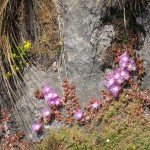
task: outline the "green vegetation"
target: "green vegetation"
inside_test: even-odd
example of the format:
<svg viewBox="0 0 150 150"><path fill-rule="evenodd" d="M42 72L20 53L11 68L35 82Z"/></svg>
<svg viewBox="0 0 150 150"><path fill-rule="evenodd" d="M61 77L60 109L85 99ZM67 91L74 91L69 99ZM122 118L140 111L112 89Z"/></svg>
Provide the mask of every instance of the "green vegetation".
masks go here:
<svg viewBox="0 0 150 150"><path fill-rule="evenodd" d="M32 46L30 42L26 41L25 40L22 46L18 46L12 55L12 57L16 62L17 65L19 65L15 68L17 69L18 67L18 70L23 70L26 64L26 61L28 61L30 56L30 52L31 46Z"/></svg>
<svg viewBox="0 0 150 150"><path fill-rule="evenodd" d="M136 99L128 103L127 97L123 96L122 96L118 102L113 102L113 105L111 105L106 113L103 118L104 120L100 124L104 127L102 133L102 149L105 150L113 149L114 150L135 150L133 149L142 150L146 150L150 149L149 140L150 142L149 132L150 134L150 119L146 118L142 113L138 115L135 114L135 109L139 107L140 108L142 109L142 104L140 103L140 99ZM109 143L106 142L107 139L110 139ZM116 110L116 105L118 106ZM110 115L107 114L111 114L111 119L110 116ZM124 103L127 102L128 104ZM113 109L113 114L112 112Z"/></svg>
<svg viewBox="0 0 150 150"><path fill-rule="evenodd" d="M49 133L49 137L47 139L43 140L43 142L37 146L36 147L34 150L99 150L99 149L96 144L94 140L95 140L91 135L84 132L83 130L76 126L71 127L73 128L63 127L58 131L51 130Z"/></svg>
<svg viewBox="0 0 150 150"><path fill-rule="evenodd" d="M50 130L48 138L43 140L43 142L36 147L35 150L54 150L58 149L65 150L118 150L150 150L149 140L150 142L149 132L150 134L150 119L146 118L144 114L143 105L141 99L137 99L135 95L130 102L128 98L125 94L121 94L119 100L113 100L107 108L103 108L99 111L94 119L91 124L86 126L82 129L76 126L70 127L71 128L63 127L58 131ZM141 112L137 115L135 111L140 108Z"/></svg>

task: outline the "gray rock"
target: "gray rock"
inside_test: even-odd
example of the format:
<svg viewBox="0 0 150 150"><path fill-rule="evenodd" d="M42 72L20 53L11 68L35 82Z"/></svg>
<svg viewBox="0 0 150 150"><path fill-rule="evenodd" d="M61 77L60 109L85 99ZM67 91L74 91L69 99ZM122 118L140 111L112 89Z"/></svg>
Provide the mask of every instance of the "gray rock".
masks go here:
<svg viewBox="0 0 150 150"><path fill-rule="evenodd" d="M140 51L139 53L142 59L143 58L144 60L144 66L146 70L146 76L144 78L143 85L144 89L149 87L150 85L150 4L148 4L145 11L142 13L141 18L140 16L137 20L144 28L146 35L143 47Z"/></svg>

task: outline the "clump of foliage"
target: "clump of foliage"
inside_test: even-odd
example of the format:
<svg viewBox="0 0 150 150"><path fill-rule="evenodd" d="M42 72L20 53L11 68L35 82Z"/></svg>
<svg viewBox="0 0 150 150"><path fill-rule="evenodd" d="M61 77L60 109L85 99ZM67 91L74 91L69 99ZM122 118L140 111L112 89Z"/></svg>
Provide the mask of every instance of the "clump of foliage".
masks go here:
<svg viewBox="0 0 150 150"><path fill-rule="evenodd" d="M31 143L29 142L27 142L22 139L24 139L24 135L22 132L16 131L19 129L17 129L12 126L16 123L12 124L13 120L10 112L6 111L1 108L0 109L0 148L3 150L9 150L16 149L29 150Z"/></svg>
<svg viewBox="0 0 150 150"><path fill-rule="evenodd" d="M43 125L49 125L55 117L58 121L62 121L62 118L61 113L59 109L62 105L62 102L60 98L59 97L58 92L53 90L49 85L45 85L45 87L44 85L42 91L39 90L35 92L35 97L39 99L44 99L47 103L47 108L44 108L42 112L39 116L37 120L33 123L32 128L32 130L37 132L39 135L39 133L41 134L43 129Z"/></svg>
<svg viewBox="0 0 150 150"><path fill-rule="evenodd" d="M23 77L22 72L26 66L29 61L29 57L30 53L31 43L27 41L24 42L18 46L14 46L10 44L9 38L5 35L4 35L0 37L0 53L1 51L0 60L0 69L1 75L0 73L1 83L1 89L0 87L1 92L2 102L3 107L12 107L17 100L18 94L19 96L22 92L22 81L24 80ZM6 100L6 96L7 98L7 102L5 102ZM5 89L5 95L4 92L3 92Z"/></svg>
<svg viewBox="0 0 150 150"><path fill-rule="evenodd" d="M97 114L98 110L102 107L102 104L100 100L95 98L91 98L90 102L85 108L85 110L82 110L80 104L78 103L78 99L76 96L76 89L75 85L70 85L68 81L69 80L64 80L62 84L62 85L64 89L64 97L62 98L60 98L58 92L53 90L49 85L44 85L42 91L38 90L35 93L35 97L38 99L45 100L47 103L47 108L44 108L42 112L33 124L32 126L32 130L36 132L37 134L41 134L43 130L45 125L50 125L54 119L55 119L60 122L71 126L75 123L78 123L78 125L84 125L91 121L91 120L96 112ZM66 112L67 113L62 114L61 111L60 107L63 107Z"/></svg>
<svg viewBox="0 0 150 150"><path fill-rule="evenodd" d="M145 114L145 108L149 108L150 105L149 90L144 91L141 86L143 77L145 72L142 61L139 57L133 50L138 40L139 39L135 36L123 39L125 45L118 44L112 50L115 54L114 64L115 68L119 66L117 71L117 75L120 74L120 68L123 66L123 70L127 76L122 78L115 75L116 71L111 74L116 81L110 85L107 84L109 92L105 90L102 91L104 101L92 97L90 102L83 110L81 107L76 96L75 85L70 85L67 79L63 81L64 97L60 99L57 92L52 90L46 86L43 91L38 90L35 94L36 98L46 100L49 106L47 109L44 109L42 114L34 124L33 123L32 129L38 133L42 133L43 125L49 125L54 118L63 123L69 125L69 128L63 127L58 131L51 130L48 137L39 144L35 146L35 149L49 150L50 149L54 150L61 149L67 150L71 149L76 150L90 149L101 150L99 149L108 150L112 149L116 150L123 149L132 149L130 150L138 149L150 149L148 134L150 130L150 120ZM6 45L1 44L3 56L6 58L4 62L0 62L3 68L2 69L3 77L7 88L8 86L8 81L11 77L17 76L16 71L23 70L25 63L23 62L28 59L29 50L31 46L31 42L25 42L24 45L13 50L10 46L12 41L9 43L8 37L5 35L3 41L7 40ZM6 114L6 118L2 116L2 143L3 149L11 149L15 147L20 148L19 146L29 149L24 143L20 142L24 135L20 134L10 135L10 131L8 127L9 122L9 118ZM124 1L124 5L122 3L123 17L125 28L128 23L127 16L133 15L134 20L140 13L140 6L142 1L137 1L133 0L134 6L137 8L130 7L129 1ZM66 111L66 115L62 115L59 109L62 105ZM58 49L55 49L58 56L60 55L62 49L58 45ZM118 65L120 57L125 55L120 65ZM131 58L132 66L129 62L125 62L127 58ZM128 6L134 11L126 11ZM33 25L31 21L27 20L31 27ZM35 41L35 37L33 34L31 40ZM122 63L123 62L127 63L125 67ZM14 77L14 82L17 83L17 81ZM77 123L80 126L73 126ZM16 11L16 6L12 7ZM28 32L33 31L30 28ZM32 0L30 4L34 4ZM120 84L116 86L117 85L120 80ZM106 76L108 82L108 75L107 77ZM111 88L115 86L115 88Z"/></svg>
<svg viewBox="0 0 150 150"><path fill-rule="evenodd" d="M49 138L45 139L41 144L37 146L37 149L41 149L46 150L50 149L54 150L57 148L66 149L64 150L75 149L101 149L108 150L112 149L114 150L118 149L128 150L126 149L132 150L136 149L143 150L150 148L149 144L150 120L145 117L143 104L141 100L135 97L131 100L126 94L121 94L119 100L120 101L114 100L108 105L106 105L103 109L99 111L93 122L89 125L85 126L86 128L84 133L81 128L72 127L70 128L65 127L57 131L50 131ZM87 134L85 133L89 133L89 135Z"/></svg>
<svg viewBox="0 0 150 150"><path fill-rule="evenodd" d="M43 141L40 145L39 145L33 150L54 150L58 149L65 150L98 150L97 144L95 142L93 138L90 134L85 133L85 131L84 131L77 126L73 126L71 129L66 127L62 127L59 131L55 132L57 131L51 130L49 133L49 137L44 140Z"/></svg>
<svg viewBox="0 0 150 150"><path fill-rule="evenodd" d="M24 40L23 45L17 47L13 53L12 56L16 62L18 69L22 71L26 65L26 63L29 59L30 55L30 50L32 45L31 42L27 41L25 41Z"/></svg>
<svg viewBox="0 0 150 150"><path fill-rule="evenodd" d="M141 97L138 97L136 92L133 93L128 90L124 90L117 99L113 99L105 103L105 104L95 115L92 122L88 124L84 125L84 133L82 128L72 126L71 128L65 127L56 131L52 130L49 134L49 137L43 140L41 144L38 145L36 149L46 150L53 149L51 150L60 149L68 150L71 149L94 149L101 150L99 149L108 150L121 150L119 149L128 150L126 149L133 150L144 150L150 148L149 142L150 138L149 139L150 125L150 120L145 114L145 106Z"/></svg>
<svg viewBox="0 0 150 150"><path fill-rule="evenodd" d="M12 63L13 64L7 64L8 66L10 65L12 66L8 67L13 69L9 69L11 70L6 72L6 77L8 80L11 76L12 78L12 74L18 72L18 71L21 72L25 69L23 68L25 68L30 56L31 43L29 41L25 41L24 40L23 45L19 46L10 52L10 56Z"/></svg>
<svg viewBox="0 0 150 150"><path fill-rule="evenodd" d="M150 119L145 115L144 110L144 106L142 101L139 97L138 99L135 92L133 97L132 95L132 99L126 92L128 91L124 91L120 96L118 100L115 100L111 102L111 104L106 107L100 114L100 115L95 118L96 119L94 123L97 126L101 126L101 129L98 131L101 132L101 145L102 149L106 150L113 149L121 149L125 150L130 149L137 149L141 150L150 149L149 142L148 142L150 139L148 135L150 131ZM107 139L109 139L109 142L107 142Z"/></svg>
<svg viewBox="0 0 150 150"><path fill-rule="evenodd" d="M53 0L47 1L39 0L41 1L30 0L32 1L16 0L3 0L0 5L0 73L1 71L0 78L2 87L0 93L3 93L3 89L6 89L5 94L0 94L3 98L2 99L3 106L7 107L14 107L15 102L17 101L19 96L24 93L24 89L22 88L23 84L26 84L23 74L23 70L27 65L29 66L33 64L35 65L39 60L41 65L48 67L52 64L54 60L58 59L61 52L62 48L60 41L62 41L61 33L59 31L59 15L60 17L58 6L57 7L58 2ZM43 56L46 56L47 60L46 58L43 63ZM9 101L6 105L5 101ZM28 41L24 41L25 38ZM31 42L32 44L32 50L31 47Z"/></svg>

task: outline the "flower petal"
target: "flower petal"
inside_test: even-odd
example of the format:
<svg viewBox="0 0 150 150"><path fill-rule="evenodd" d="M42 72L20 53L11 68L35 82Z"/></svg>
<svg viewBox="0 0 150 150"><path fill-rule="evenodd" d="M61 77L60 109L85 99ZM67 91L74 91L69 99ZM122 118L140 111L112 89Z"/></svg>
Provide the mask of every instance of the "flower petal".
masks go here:
<svg viewBox="0 0 150 150"><path fill-rule="evenodd" d="M121 63L126 62L127 63L130 59L129 53L128 55L126 52L120 56L120 62L123 62Z"/></svg>
<svg viewBox="0 0 150 150"><path fill-rule="evenodd" d="M113 74L110 75L109 74L106 78L108 79L104 80L104 85L108 88L109 88L115 83L115 79Z"/></svg>
<svg viewBox="0 0 150 150"><path fill-rule="evenodd" d="M78 120L82 119L83 115L83 111L81 110L79 110L75 112L74 118L77 120Z"/></svg>
<svg viewBox="0 0 150 150"><path fill-rule="evenodd" d="M44 94L48 94L50 92L51 88L49 85L45 85L44 87L43 85L43 92Z"/></svg>
<svg viewBox="0 0 150 150"><path fill-rule="evenodd" d="M51 116L52 110L51 112L50 108L46 108L44 109L42 115L43 113L43 117L48 118Z"/></svg>
<svg viewBox="0 0 150 150"><path fill-rule="evenodd" d="M41 130L42 128L42 124L39 122L34 122L32 125L32 130L37 132Z"/></svg>
<svg viewBox="0 0 150 150"><path fill-rule="evenodd" d="M121 86L118 84L114 84L110 89L111 93L116 97L117 97L121 89Z"/></svg>

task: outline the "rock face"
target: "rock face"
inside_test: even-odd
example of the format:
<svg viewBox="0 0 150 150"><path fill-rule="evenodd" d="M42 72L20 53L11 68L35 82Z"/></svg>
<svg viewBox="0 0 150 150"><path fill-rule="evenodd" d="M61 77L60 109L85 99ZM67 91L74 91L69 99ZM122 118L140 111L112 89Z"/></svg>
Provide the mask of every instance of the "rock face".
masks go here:
<svg viewBox="0 0 150 150"><path fill-rule="evenodd" d="M23 124L26 130L27 135L31 138L34 138L30 128L32 123L35 119L36 114L39 114L42 108L46 106L43 100L38 100L34 98L34 92L45 84L49 84L55 89L59 91L62 97L62 90L61 83L63 79L67 77L71 83L75 84L77 88L77 95L82 106L87 103L90 97L95 97L99 98L101 95L101 90L105 87L103 86L104 74L100 68L101 64L101 60L105 51L110 45L115 36L115 33L113 25L103 25L102 20L106 13L106 7L103 6L103 1L101 1L97 4L95 1L87 0L75 0L77 1L69 0L61 0L60 3L62 11L62 20L64 39L64 54L62 58L62 66L58 70L58 72L54 72L51 67L47 72L42 71L38 66L33 68L28 69L25 73L25 78L26 82L25 93L20 99L17 105L20 116L22 120L24 120ZM140 24L141 24L145 27L146 35L145 41L143 49L139 52L145 60L147 75L144 82L144 86L147 87L149 84L150 70L149 72L150 64L150 58L149 60L150 52L149 48L150 44L150 33L149 35L150 27L150 5L139 20ZM58 127L61 125L56 122L52 126Z"/></svg>
<svg viewBox="0 0 150 150"><path fill-rule="evenodd" d="M143 87L146 88L150 86L150 4L148 4L146 10L142 13L141 18L140 16L137 20L144 28L146 35L143 47L139 53L140 53L140 55L144 60L144 64L146 71L146 76L144 78Z"/></svg>
<svg viewBox="0 0 150 150"><path fill-rule="evenodd" d="M68 75L69 80L75 83L76 87L77 85L78 95L82 101L87 101L89 97L93 96L98 97L100 96L100 90L102 89L103 85L101 81L103 80L103 72L100 71L100 63L98 55L107 49L110 43L115 35L114 29L112 25L108 25L102 26L102 19L105 15L106 11L102 4L103 3L96 4L95 1L88 0L74 1L70 0L66 1L67 0L62 0L63 7L62 8L63 12L64 30L64 46L65 62L66 68Z"/></svg>

